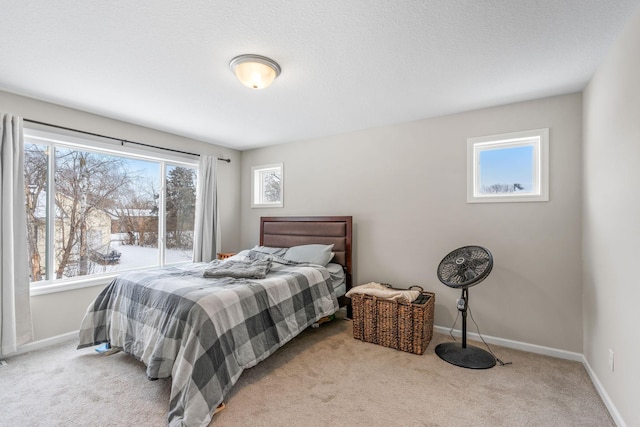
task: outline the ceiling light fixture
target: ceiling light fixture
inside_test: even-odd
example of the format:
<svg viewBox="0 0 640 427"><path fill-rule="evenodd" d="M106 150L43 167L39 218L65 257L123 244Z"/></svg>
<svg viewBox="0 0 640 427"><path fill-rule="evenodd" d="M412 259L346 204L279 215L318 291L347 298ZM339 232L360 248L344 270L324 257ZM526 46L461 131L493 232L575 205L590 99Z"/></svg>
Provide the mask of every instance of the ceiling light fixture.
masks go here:
<svg viewBox="0 0 640 427"><path fill-rule="evenodd" d="M274 61L269 58L263 56L251 54L243 54L232 59L229 65L231 70L236 76L242 84L251 89L261 89L269 86L281 72L280 66Z"/></svg>

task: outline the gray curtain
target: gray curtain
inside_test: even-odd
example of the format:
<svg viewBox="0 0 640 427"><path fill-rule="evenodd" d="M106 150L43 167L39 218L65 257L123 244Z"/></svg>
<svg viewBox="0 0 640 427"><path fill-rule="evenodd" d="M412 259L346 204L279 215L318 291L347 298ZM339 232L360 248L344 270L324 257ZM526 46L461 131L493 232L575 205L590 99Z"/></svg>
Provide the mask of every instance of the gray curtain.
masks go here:
<svg viewBox="0 0 640 427"><path fill-rule="evenodd" d="M216 258L219 244L219 234L217 196L217 191L216 168L217 157L203 155L200 158L198 175L197 190L196 211L195 220L193 262L208 262Z"/></svg>
<svg viewBox="0 0 640 427"><path fill-rule="evenodd" d="M0 276L0 354L7 355L16 352L18 347L33 339L30 303L29 263L27 243L27 226L25 200L23 135L22 118L0 112L0 211L1 215L0 258L2 265Z"/></svg>

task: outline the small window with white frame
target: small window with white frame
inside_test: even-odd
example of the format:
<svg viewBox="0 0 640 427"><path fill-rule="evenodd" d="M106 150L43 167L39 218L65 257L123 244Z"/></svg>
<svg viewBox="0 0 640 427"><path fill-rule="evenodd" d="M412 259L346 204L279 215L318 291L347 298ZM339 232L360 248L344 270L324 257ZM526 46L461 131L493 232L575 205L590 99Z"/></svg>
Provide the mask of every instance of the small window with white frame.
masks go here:
<svg viewBox="0 0 640 427"><path fill-rule="evenodd" d="M283 207L283 163L257 166L252 167L252 193L251 208L272 207Z"/></svg>
<svg viewBox="0 0 640 427"><path fill-rule="evenodd" d="M467 203L524 202L549 201L548 165L549 128L538 129L504 134L480 137L468 138L467 143Z"/></svg>

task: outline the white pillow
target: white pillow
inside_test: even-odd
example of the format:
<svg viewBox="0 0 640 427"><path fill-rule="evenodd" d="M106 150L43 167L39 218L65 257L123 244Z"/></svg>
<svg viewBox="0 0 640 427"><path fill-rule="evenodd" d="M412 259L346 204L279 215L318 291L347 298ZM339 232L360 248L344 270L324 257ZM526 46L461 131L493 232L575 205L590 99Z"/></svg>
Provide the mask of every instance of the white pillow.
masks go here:
<svg viewBox="0 0 640 427"><path fill-rule="evenodd" d="M286 259L295 262L303 262L322 265L322 266L326 266L335 254L332 251L334 245L311 244L309 245L305 245L295 246L288 248L286 253L282 257Z"/></svg>
<svg viewBox="0 0 640 427"><path fill-rule="evenodd" d="M249 250L242 250L234 255L227 258L226 260L241 261L247 260L246 259L249 253Z"/></svg>

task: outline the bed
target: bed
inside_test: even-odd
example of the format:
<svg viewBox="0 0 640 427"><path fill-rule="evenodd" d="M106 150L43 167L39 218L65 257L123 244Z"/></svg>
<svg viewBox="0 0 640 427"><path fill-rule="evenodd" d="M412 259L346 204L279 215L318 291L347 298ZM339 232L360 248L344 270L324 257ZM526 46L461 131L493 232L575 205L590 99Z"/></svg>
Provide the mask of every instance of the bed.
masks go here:
<svg viewBox="0 0 640 427"><path fill-rule="evenodd" d="M341 265L345 272L346 285L345 294L352 286L352 216L325 216L323 217L262 217L260 224L260 245L275 247L289 247L311 243L324 244L333 244L333 251L335 255L331 262ZM352 318L351 305L351 299L342 294L338 299L339 305L347 308L347 317Z"/></svg>
<svg viewBox="0 0 640 427"><path fill-rule="evenodd" d="M344 296L352 281L352 218L348 216L325 217L262 217L260 224L260 245L221 261L198 263L121 274L106 287L89 307L80 328L78 349L103 344L120 349L144 362L148 379L172 378L168 420L171 426L208 426L215 410L246 368L256 365L315 322L332 314L341 306L348 305L350 300ZM306 262L295 257L317 247L330 248L332 257L327 265ZM263 279L250 279L222 274L225 269L240 266L258 270L268 265ZM344 288L336 296L330 264L338 265L343 271ZM270 250L277 247L277 254Z"/></svg>

